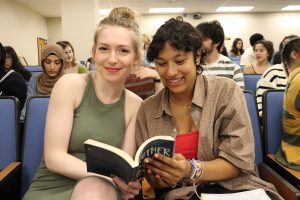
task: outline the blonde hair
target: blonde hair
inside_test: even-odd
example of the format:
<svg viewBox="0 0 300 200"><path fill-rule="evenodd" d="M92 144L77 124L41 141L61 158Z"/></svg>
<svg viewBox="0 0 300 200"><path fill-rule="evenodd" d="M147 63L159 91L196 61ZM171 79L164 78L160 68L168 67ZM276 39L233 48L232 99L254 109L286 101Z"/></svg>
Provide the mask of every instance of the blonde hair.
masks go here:
<svg viewBox="0 0 300 200"><path fill-rule="evenodd" d="M141 45L140 46L141 42L141 38L139 30L139 26L137 20L137 15L132 9L125 7L117 7L113 9L112 9L108 17L106 17L99 22L97 30L95 31L94 38L94 48L97 44L98 37L101 32L102 31L104 26L120 26L132 31L135 33L135 38L134 36L133 41L134 49L137 55L139 61L141 58L141 51L140 53Z"/></svg>

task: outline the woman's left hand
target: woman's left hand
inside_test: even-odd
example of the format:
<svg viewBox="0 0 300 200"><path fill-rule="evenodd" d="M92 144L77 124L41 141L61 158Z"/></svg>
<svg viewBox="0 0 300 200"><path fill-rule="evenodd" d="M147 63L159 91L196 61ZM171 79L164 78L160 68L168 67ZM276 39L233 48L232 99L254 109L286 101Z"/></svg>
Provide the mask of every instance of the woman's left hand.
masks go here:
<svg viewBox="0 0 300 200"><path fill-rule="evenodd" d="M113 180L114 182L118 187L121 192L124 199L126 200L134 198L135 196L139 194L139 192L141 189L141 184L139 180L130 182L127 184L121 179L118 177L114 177Z"/></svg>
<svg viewBox="0 0 300 200"><path fill-rule="evenodd" d="M162 188L169 187L174 185L184 178L190 177L189 176L191 167L189 161L185 159L185 157L181 154L174 154L173 158L168 157L160 154L156 154L155 153L154 158L146 158L144 161L146 168L146 173L148 174L148 178L150 178L150 181L156 186L154 187Z"/></svg>

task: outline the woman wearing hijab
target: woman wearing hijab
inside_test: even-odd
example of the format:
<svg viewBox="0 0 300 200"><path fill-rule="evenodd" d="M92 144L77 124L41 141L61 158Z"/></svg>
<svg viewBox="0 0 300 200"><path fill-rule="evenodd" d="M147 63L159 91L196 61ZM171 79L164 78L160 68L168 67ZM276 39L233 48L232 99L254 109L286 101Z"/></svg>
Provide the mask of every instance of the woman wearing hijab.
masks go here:
<svg viewBox="0 0 300 200"><path fill-rule="evenodd" d="M42 63L43 72L40 74L36 76L32 76L29 82L28 86L27 95L27 99L32 96L37 95L50 95L55 84L58 80L63 74L64 56L62 47L56 44L50 44L43 50L42 55ZM25 107L22 111L21 115L21 119L23 119L25 115Z"/></svg>

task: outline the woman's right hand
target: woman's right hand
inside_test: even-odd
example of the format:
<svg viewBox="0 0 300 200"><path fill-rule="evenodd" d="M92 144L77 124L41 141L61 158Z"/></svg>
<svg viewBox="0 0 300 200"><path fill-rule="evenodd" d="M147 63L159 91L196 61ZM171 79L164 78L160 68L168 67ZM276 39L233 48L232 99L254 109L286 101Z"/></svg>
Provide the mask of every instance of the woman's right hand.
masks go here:
<svg viewBox="0 0 300 200"><path fill-rule="evenodd" d="M155 154L153 158L147 158L144 160L146 167L146 177L150 184L155 187L158 188L162 188L171 187L175 185L179 182L184 178L189 178L189 176L191 168L189 161L185 159L185 157L181 154L176 153L172 158L159 154Z"/></svg>
<svg viewBox="0 0 300 200"><path fill-rule="evenodd" d="M139 180L135 181L132 181L127 184L121 179L118 177L114 177L113 180L116 185L117 185L120 190L122 194L122 197L126 200L131 199L138 195L141 189L142 188L141 183Z"/></svg>

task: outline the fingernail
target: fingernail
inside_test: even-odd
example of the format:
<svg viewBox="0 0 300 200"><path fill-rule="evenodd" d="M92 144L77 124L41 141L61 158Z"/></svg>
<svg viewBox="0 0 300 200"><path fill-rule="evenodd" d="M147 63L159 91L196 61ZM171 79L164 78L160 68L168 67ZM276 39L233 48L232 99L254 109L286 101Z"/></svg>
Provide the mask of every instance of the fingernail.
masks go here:
<svg viewBox="0 0 300 200"><path fill-rule="evenodd" d="M154 157L157 158L160 156L158 154L154 154Z"/></svg>
<svg viewBox="0 0 300 200"><path fill-rule="evenodd" d="M145 163L149 163L149 160L147 159L144 160Z"/></svg>

